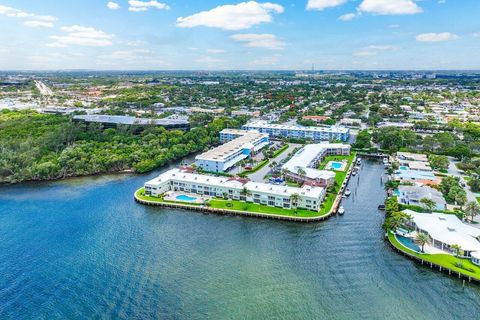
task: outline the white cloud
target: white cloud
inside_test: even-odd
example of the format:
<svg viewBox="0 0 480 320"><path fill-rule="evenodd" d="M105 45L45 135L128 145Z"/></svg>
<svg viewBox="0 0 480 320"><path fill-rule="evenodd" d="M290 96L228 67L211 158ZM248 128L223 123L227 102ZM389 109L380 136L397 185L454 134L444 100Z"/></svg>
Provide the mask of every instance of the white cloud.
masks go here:
<svg viewBox="0 0 480 320"><path fill-rule="evenodd" d="M118 3L111 1L110 0L107 4L107 8L108 8L112 10L116 10L120 9L120 5Z"/></svg>
<svg viewBox="0 0 480 320"><path fill-rule="evenodd" d="M249 47L262 48L276 50L282 50L285 46L285 42L278 39L275 35L271 34L236 34L231 36L233 40L245 43L245 46Z"/></svg>
<svg viewBox="0 0 480 320"><path fill-rule="evenodd" d="M87 27L76 25L71 26L63 27L60 30L66 33L66 35L58 36L50 36L51 40L52 39L56 41L47 45L53 47L63 47L71 45L103 47L112 45L112 41L113 35L107 34L101 30L97 30L91 27Z"/></svg>
<svg viewBox="0 0 480 320"><path fill-rule="evenodd" d="M155 0L149 1L129 0L128 2L130 6L127 10L134 12L141 12L146 11L151 8L161 9L160 10L164 9L166 10L170 8L167 4L159 2Z"/></svg>
<svg viewBox="0 0 480 320"><path fill-rule="evenodd" d="M440 33L426 33L420 34L416 36L416 40L420 42L439 42L455 40L459 38L459 36L455 34L448 32L444 32Z"/></svg>
<svg viewBox="0 0 480 320"><path fill-rule="evenodd" d="M320 11L325 9L328 8L339 6L344 4L348 1L346 0L309 0L307 4L307 10L318 10Z"/></svg>
<svg viewBox="0 0 480 320"><path fill-rule="evenodd" d="M384 51L394 51L398 49L396 46L388 45L370 45L360 49L360 50L352 54L355 56L360 57L376 56L379 52Z"/></svg>
<svg viewBox="0 0 480 320"><path fill-rule="evenodd" d="M279 63L281 56L279 55L272 55L274 56L269 56L260 58L249 62L249 65L252 66L271 66L276 65Z"/></svg>
<svg viewBox="0 0 480 320"><path fill-rule="evenodd" d="M44 21L33 20L29 20L24 22L24 25L30 27L46 27L50 28L54 27L54 24L52 22Z"/></svg>
<svg viewBox="0 0 480 320"><path fill-rule="evenodd" d="M472 34L474 35L472 36L476 37L480 37L480 32L477 32Z"/></svg>
<svg viewBox="0 0 480 320"><path fill-rule="evenodd" d="M339 17L338 19L344 21L349 21L355 18L356 16L356 14L352 13L347 13L349 14L345 14Z"/></svg>
<svg viewBox="0 0 480 320"><path fill-rule="evenodd" d="M53 23L59 19L55 17L47 15L38 15L31 13L26 12L18 9L2 5L0 5L0 15L4 15L8 17L26 19L28 17L29 21L24 22L24 25L31 27L54 27Z"/></svg>
<svg viewBox="0 0 480 320"><path fill-rule="evenodd" d="M354 53L353 54L354 56L361 57L373 56L377 55L377 52L375 51L362 50Z"/></svg>
<svg viewBox="0 0 480 320"><path fill-rule="evenodd" d="M401 26L398 24L392 24L387 27L393 29L395 28L399 28Z"/></svg>
<svg viewBox="0 0 480 320"><path fill-rule="evenodd" d="M209 56L201 56L195 61L204 64L211 65L221 63L223 63L225 60Z"/></svg>
<svg viewBox="0 0 480 320"><path fill-rule="evenodd" d="M178 17L176 26L180 27L189 28L200 26L219 28L227 30L236 30L247 29L255 25L271 22L273 19L272 14L284 13L284 8L280 5L268 2L264 3L259 3L255 1L237 3L236 5L222 5L208 11L204 11L185 17Z"/></svg>
<svg viewBox="0 0 480 320"><path fill-rule="evenodd" d="M221 49L207 49L207 52L211 54L218 54L225 53L225 50Z"/></svg>
<svg viewBox="0 0 480 320"><path fill-rule="evenodd" d="M417 5L414 0L363 0L359 7L357 9L360 11L380 15L398 15L415 14L423 12L422 8Z"/></svg>

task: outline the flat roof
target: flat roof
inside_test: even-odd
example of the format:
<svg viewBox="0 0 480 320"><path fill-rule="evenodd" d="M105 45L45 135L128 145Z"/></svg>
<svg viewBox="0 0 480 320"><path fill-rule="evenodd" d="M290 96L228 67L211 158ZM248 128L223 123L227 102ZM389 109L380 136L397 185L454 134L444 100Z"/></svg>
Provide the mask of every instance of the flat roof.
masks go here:
<svg viewBox="0 0 480 320"><path fill-rule="evenodd" d="M83 120L87 122L109 123L114 124L139 125L146 125L150 124L159 125L185 125L190 123L186 120L172 119L160 119L138 118L130 116L112 115L77 115L72 118L78 120Z"/></svg>
<svg viewBox="0 0 480 320"><path fill-rule="evenodd" d="M253 143L261 139L267 137L268 139L268 134L264 134L254 131L242 131L245 133L237 138L225 143L202 154L199 155L194 159L199 160L206 160L221 161L223 160L233 153L245 148L253 148Z"/></svg>
<svg viewBox="0 0 480 320"><path fill-rule="evenodd" d="M337 143L320 143L318 144L309 144L305 146L292 156L290 160L285 163L282 168L294 173L298 173L298 169L300 168L304 169L307 177L310 178L315 179L323 177L327 179L335 176L334 172L326 170L318 170L315 168L309 168L309 166L315 159L319 154L324 152L329 149L340 149L338 148L351 149L350 145Z"/></svg>
<svg viewBox="0 0 480 320"><path fill-rule="evenodd" d="M409 158L415 161L428 162L428 158L427 155L423 154L419 154L407 152L397 152L397 157L400 157Z"/></svg>
<svg viewBox="0 0 480 320"><path fill-rule="evenodd" d="M296 125L278 124L272 124L267 121L258 120L260 121L254 121L246 124L244 127L261 128L266 128L282 130L297 130L315 132L322 132L343 133L347 133L350 131L348 128L340 126L320 127L308 127Z"/></svg>
<svg viewBox="0 0 480 320"><path fill-rule="evenodd" d="M161 174L157 177L145 183L145 185L157 186L170 180L174 180L179 182L198 183L206 185L227 187L234 189L242 189L245 187L252 192L256 191L272 195L289 197L294 194L312 198L320 198L324 192L324 188L316 186L303 186L302 188L269 184L256 182L248 182L244 184L242 182L226 177L219 177L194 173L185 172L180 169L174 168Z"/></svg>

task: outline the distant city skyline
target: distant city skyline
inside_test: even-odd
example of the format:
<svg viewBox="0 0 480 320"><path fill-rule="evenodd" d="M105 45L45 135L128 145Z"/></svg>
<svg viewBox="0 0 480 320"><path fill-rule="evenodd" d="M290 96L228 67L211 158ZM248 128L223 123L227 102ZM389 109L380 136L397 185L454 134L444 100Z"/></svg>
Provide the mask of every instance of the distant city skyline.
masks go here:
<svg viewBox="0 0 480 320"><path fill-rule="evenodd" d="M112 1L94 0L73 1L47 0L38 1L16 0L0 0L0 70L47 70L80 69L109 70L310 70L314 64L316 70L480 70L480 24L478 20L480 1L476 0L353 0L243 1L119 0Z"/></svg>

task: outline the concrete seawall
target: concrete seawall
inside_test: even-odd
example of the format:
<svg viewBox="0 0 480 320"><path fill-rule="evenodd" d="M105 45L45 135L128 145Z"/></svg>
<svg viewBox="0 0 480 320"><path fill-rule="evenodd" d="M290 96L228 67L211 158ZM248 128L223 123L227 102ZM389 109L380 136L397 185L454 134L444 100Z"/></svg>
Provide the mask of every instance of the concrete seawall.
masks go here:
<svg viewBox="0 0 480 320"><path fill-rule="evenodd" d="M135 192L134 198L136 202L144 205L157 206L166 208L183 209L222 215L234 215L258 218L299 222L307 223L310 222L317 222L326 220L337 213L339 207L342 199L342 196L347 186L356 162L357 157L354 157L346 176L346 177L329 212L321 216L307 217L301 217L280 215L265 213L260 213L247 211L233 210L213 208L205 206L183 204L179 203L174 203L154 201L145 200L138 197Z"/></svg>

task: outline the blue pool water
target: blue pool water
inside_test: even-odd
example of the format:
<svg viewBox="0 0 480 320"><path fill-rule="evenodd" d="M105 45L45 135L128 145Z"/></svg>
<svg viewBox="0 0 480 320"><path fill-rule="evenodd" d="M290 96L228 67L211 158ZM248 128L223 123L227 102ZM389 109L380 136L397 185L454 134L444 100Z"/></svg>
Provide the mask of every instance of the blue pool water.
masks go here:
<svg viewBox="0 0 480 320"><path fill-rule="evenodd" d="M197 200L197 198L196 197L192 197L185 195L179 195L175 197L177 198L176 199L180 201L186 201L191 202Z"/></svg>
<svg viewBox="0 0 480 320"><path fill-rule="evenodd" d="M417 252L421 252L421 248L410 238L401 236L400 235L396 235L397 240L403 245L408 248Z"/></svg>
<svg viewBox="0 0 480 320"><path fill-rule="evenodd" d="M393 192L393 195L398 197L399 195L400 197L400 191L397 189L396 188Z"/></svg>
<svg viewBox="0 0 480 320"><path fill-rule="evenodd" d="M331 166L332 169L338 170L342 168L343 164L344 163L338 162L331 162L330 166Z"/></svg>
<svg viewBox="0 0 480 320"><path fill-rule="evenodd" d="M399 169L402 170L407 170L410 168L406 166L400 166Z"/></svg>

